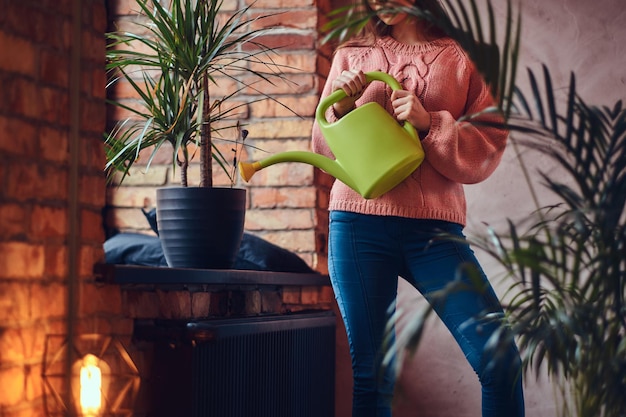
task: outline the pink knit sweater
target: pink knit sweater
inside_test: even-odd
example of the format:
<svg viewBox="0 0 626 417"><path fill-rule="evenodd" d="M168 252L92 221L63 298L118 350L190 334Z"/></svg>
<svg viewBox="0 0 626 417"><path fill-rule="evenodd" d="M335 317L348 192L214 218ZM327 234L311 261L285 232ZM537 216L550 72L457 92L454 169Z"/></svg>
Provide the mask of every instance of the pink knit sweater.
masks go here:
<svg viewBox="0 0 626 417"><path fill-rule="evenodd" d="M505 148L507 137L506 131L461 121L462 116L479 112L492 105L493 101L488 88L468 57L456 42L448 38L418 45L402 44L390 37L384 37L371 47L348 47L337 50L322 96L331 94L331 83L344 69L360 69L365 72L382 71L390 74L398 80L404 89L414 91L431 116L431 126L427 135L421 139L426 158L418 169L398 186L376 199L365 199L337 179L333 185L330 196L329 209L371 214L448 221L466 225L466 202L462 185L483 182L495 169L500 161ZM382 82L371 82L357 102L357 106L375 100L392 113L390 98L391 89ZM334 158L316 122L313 127L312 145L315 152ZM332 123L336 118L331 106L326 119ZM482 114L478 119L495 118L495 113Z"/></svg>

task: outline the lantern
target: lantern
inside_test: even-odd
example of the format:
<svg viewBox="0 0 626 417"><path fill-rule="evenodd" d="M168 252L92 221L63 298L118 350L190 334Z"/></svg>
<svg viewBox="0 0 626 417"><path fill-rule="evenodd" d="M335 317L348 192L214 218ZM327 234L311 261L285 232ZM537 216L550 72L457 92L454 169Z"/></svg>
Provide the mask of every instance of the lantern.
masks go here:
<svg viewBox="0 0 626 417"><path fill-rule="evenodd" d="M63 335L48 335L46 343L42 375L44 383L44 400L47 416L71 416L82 417L133 416L133 404L139 388L140 380L138 370L123 345L114 336L88 334L79 336L71 343ZM67 365L68 349L71 349L73 361L69 370L71 377L67 377Z"/></svg>

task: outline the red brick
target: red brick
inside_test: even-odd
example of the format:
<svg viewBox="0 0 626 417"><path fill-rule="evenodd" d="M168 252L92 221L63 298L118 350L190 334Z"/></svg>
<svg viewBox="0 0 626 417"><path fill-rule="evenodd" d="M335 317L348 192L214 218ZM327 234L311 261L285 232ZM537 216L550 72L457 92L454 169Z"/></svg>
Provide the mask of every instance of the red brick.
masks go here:
<svg viewBox="0 0 626 417"><path fill-rule="evenodd" d="M301 288L298 286L285 286L282 291L282 299L283 303L288 304L299 304L301 301Z"/></svg>
<svg viewBox="0 0 626 417"><path fill-rule="evenodd" d="M126 290L122 292L122 296L124 311L124 316L127 317L140 319L159 318L159 296L154 292L130 290Z"/></svg>
<svg viewBox="0 0 626 417"><path fill-rule="evenodd" d="M140 8L135 0L109 0L107 4L108 4L108 9L111 16L121 16L125 15L134 14L140 10Z"/></svg>
<svg viewBox="0 0 626 417"><path fill-rule="evenodd" d="M260 44L269 49L273 50L277 53L290 50L308 50L315 49L317 38L315 32L307 33L286 33L282 32L280 33L270 32L260 36L256 40ZM249 50L258 49L251 45L246 45L244 49Z"/></svg>
<svg viewBox="0 0 626 417"><path fill-rule="evenodd" d="M88 100L84 99L81 104L80 110L81 112L81 126L84 127L85 131L97 133L99 135L105 130L106 120L106 106L104 100Z"/></svg>
<svg viewBox="0 0 626 417"><path fill-rule="evenodd" d="M255 9L265 9L274 8L278 9L287 8L298 8L310 6L314 5L314 0L246 0L245 5L253 5Z"/></svg>
<svg viewBox="0 0 626 417"><path fill-rule="evenodd" d="M313 8L307 9L289 10L282 13L276 13L268 16L267 13L259 13L253 17L264 16L268 17L255 21L251 26L252 29L276 27L277 26L283 27L301 29L309 29L317 27L317 11Z"/></svg>
<svg viewBox="0 0 626 417"><path fill-rule="evenodd" d="M120 287L113 285L106 285L84 282L81 287L80 298L80 309L81 313L87 315L97 315L105 313L120 315L122 311L122 299Z"/></svg>
<svg viewBox="0 0 626 417"><path fill-rule="evenodd" d="M261 291L261 312L267 314L278 313L282 313L283 308L282 300L279 291Z"/></svg>
<svg viewBox="0 0 626 417"><path fill-rule="evenodd" d="M81 52L83 56L83 59L87 59L95 64L105 64L106 40L102 33L97 30L99 28L90 28L90 30L82 30L82 45Z"/></svg>
<svg viewBox="0 0 626 417"><path fill-rule="evenodd" d="M335 298L332 286L325 286L320 288L319 293L319 302L323 303L327 303L330 304L334 302ZM329 275L326 271L325 275Z"/></svg>
<svg viewBox="0 0 626 417"><path fill-rule="evenodd" d="M19 155L33 155L38 152L37 145L37 130L31 125L20 120L0 117L0 150L8 154Z"/></svg>
<svg viewBox="0 0 626 417"><path fill-rule="evenodd" d="M91 70L91 81L92 79L91 90L87 92L91 96L102 100L106 99L106 81L107 83L106 75L101 69L101 67Z"/></svg>
<svg viewBox="0 0 626 417"><path fill-rule="evenodd" d="M307 305L314 305L319 303L320 299L319 294L320 288L312 286L306 286L302 288L302 304Z"/></svg>
<svg viewBox="0 0 626 417"><path fill-rule="evenodd" d="M100 211L94 211L84 209L86 210L81 210L80 217L81 215L81 236L85 239L93 241L104 242L104 231L102 221L102 216Z"/></svg>
<svg viewBox="0 0 626 417"><path fill-rule="evenodd" d="M69 72L67 69L67 64L68 56L53 50L49 50L43 49L39 55L39 66L40 78L43 83L64 87L68 86Z"/></svg>
<svg viewBox="0 0 626 417"><path fill-rule="evenodd" d="M264 158L276 153L287 151L310 151L311 140L307 137L298 137L294 138L259 139L252 137L250 142L253 146L249 158L256 160ZM287 129L293 129L298 127L289 123L283 125ZM261 125L257 125L260 127L259 132L262 133L267 126Z"/></svg>
<svg viewBox="0 0 626 417"><path fill-rule="evenodd" d="M185 291L163 291L157 290L157 294L160 302L159 317L167 319L174 319L191 318L191 296L189 292Z"/></svg>
<svg viewBox="0 0 626 417"><path fill-rule="evenodd" d="M3 273L2 278L31 278L29 279L41 278L44 272L44 249L42 245L36 245L19 242L0 242L0 269ZM10 294L5 291L4 294Z"/></svg>
<svg viewBox="0 0 626 417"><path fill-rule="evenodd" d="M130 186L118 187L111 187L107 188L107 202L111 205L117 207L148 208L148 209L156 206L156 188L152 187L148 187Z"/></svg>
<svg viewBox="0 0 626 417"><path fill-rule="evenodd" d="M242 76L242 82L249 86L243 90L243 94L256 95L265 95L274 96L282 94L306 94L312 92L316 86L315 76L311 74L299 73L286 73L279 78L275 76L264 80L253 79L253 76L247 75Z"/></svg>
<svg viewBox="0 0 626 417"><path fill-rule="evenodd" d="M27 218L28 220L27 212L24 206L16 204L4 204L0 206L0 235L5 239L10 239L15 236L20 235L25 233L27 229Z"/></svg>
<svg viewBox="0 0 626 417"><path fill-rule="evenodd" d="M309 208L315 206L315 201L316 191L314 187L261 187L257 188L251 188L250 192L251 208Z"/></svg>
<svg viewBox="0 0 626 417"><path fill-rule="evenodd" d="M268 230L297 229L307 229L313 227L312 217L312 213L310 209L277 209L265 210L251 209L246 212L246 227L255 230L263 229ZM258 224L258 228L253 226Z"/></svg>
<svg viewBox="0 0 626 417"><path fill-rule="evenodd" d="M25 350L24 341L27 339L32 340L33 335L29 328L25 327L18 329L7 327L3 331L0 337L0 350L2 353L2 359L3 363L18 362L29 356Z"/></svg>
<svg viewBox="0 0 626 417"><path fill-rule="evenodd" d="M48 122L62 125L63 126L69 126L69 104L69 93L65 90L54 88L42 87L38 87L37 92L32 98L37 102L28 108L36 109L39 113L35 115L30 114L31 118L36 116Z"/></svg>
<svg viewBox="0 0 626 417"><path fill-rule="evenodd" d="M36 194L30 196L37 197L43 201L47 200L54 201L60 201L67 200L68 196L68 182L67 171L52 165L44 165L39 167L36 185Z"/></svg>
<svg viewBox="0 0 626 417"><path fill-rule="evenodd" d="M28 401L33 401L42 398L43 392L43 385L41 382L42 367L41 363L35 363L25 368L25 377L26 381L25 388L25 399Z"/></svg>
<svg viewBox="0 0 626 417"><path fill-rule="evenodd" d="M102 141L102 130L99 131L97 135L80 134L84 138L80 142L80 158L81 170L87 171L92 175L105 178L104 168L106 161L105 150Z"/></svg>
<svg viewBox="0 0 626 417"><path fill-rule="evenodd" d="M150 227L144 215L138 207L137 209L120 209L108 210L106 213L106 225L110 228L116 228L122 230L134 229L139 230L149 231Z"/></svg>
<svg viewBox="0 0 626 417"><path fill-rule="evenodd" d="M62 318L67 316L67 303L68 291L67 286L60 283L52 283L43 282L31 285L31 293L29 299L32 319L37 320L55 318Z"/></svg>
<svg viewBox="0 0 626 417"><path fill-rule="evenodd" d="M269 99L250 104L250 112L252 117L257 119L264 118L291 117L295 115L302 117L313 117L319 100L318 94L310 94L308 95L299 95L294 97L290 96L279 97L275 100Z"/></svg>
<svg viewBox="0 0 626 417"><path fill-rule="evenodd" d="M117 78L115 82L109 85L107 89L108 96L114 98L119 101L124 99L128 99L139 100L140 96L139 95L134 88L126 78ZM139 79L138 86L146 86Z"/></svg>
<svg viewBox="0 0 626 417"><path fill-rule="evenodd" d="M91 318L97 320L99 324L102 321L110 323L111 327L111 334L118 335L123 335L127 337L132 337L134 329L134 320L127 317L126 315L122 317L116 317L115 321L107 318L100 319L99 317ZM104 325L100 324L99 325L90 327L92 328L90 329L99 328ZM128 343L124 342L127 347Z"/></svg>
<svg viewBox="0 0 626 417"><path fill-rule="evenodd" d="M170 170L168 166L156 165L152 165L148 167L140 165L136 165L131 168L126 176L123 180L123 185L142 185L161 186L167 183ZM117 171L114 175L113 185L119 185L122 177L122 173ZM178 174L180 169L177 168L176 173Z"/></svg>
<svg viewBox="0 0 626 417"><path fill-rule="evenodd" d="M40 323L34 323L30 325L22 325L20 328L6 327L0 337L0 350L2 353L2 359L3 363L17 363L34 358L43 356L46 333L51 329L46 329L44 325Z"/></svg>
<svg viewBox="0 0 626 417"><path fill-rule="evenodd" d="M191 317L196 318L205 318L209 316L211 298L209 293L205 292L195 292L191 294Z"/></svg>
<svg viewBox="0 0 626 417"><path fill-rule="evenodd" d="M108 6L108 2L97 2L91 2L91 10L92 22L92 26L95 31L101 35L107 28Z"/></svg>
<svg viewBox="0 0 626 417"><path fill-rule="evenodd" d="M106 180L103 175L85 175L80 175L79 181L80 203L95 207L104 207L106 203L105 199L106 189Z"/></svg>
<svg viewBox="0 0 626 417"><path fill-rule="evenodd" d="M44 89L31 80L17 78L9 85L5 88L4 97L7 102L9 110L14 114L34 119L38 119L50 115L42 114L42 93ZM63 103L57 103L58 106Z"/></svg>
<svg viewBox="0 0 626 417"><path fill-rule="evenodd" d="M24 368L21 366L7 366L0 368L0 384L3 388L0 391L0 408L9 407L17 404L25 398L25 377Z"/></svg>
<svg viewBox="0 0 626 417"><path fill-rule="evenodd" d="M6 326L11 326L17 323L25 322L31 319L30 309L31 297L29 285L21 282L13 281L0 282L0 293L5 295L9 294L11 295L0 298L0 315ZM14 278L9 275L8 278ZM3 247L0 244L0 249Z"/></svg>
<svg viewBox="0 0 626 417"><path fill-rule="evenodd" d="M41 150L41 156L47 160L57 162L63 162L67 161L69 156L68 139L66 131L61 130L54 128L42 127L39 132L39 146Z"/></svg>
<svg viewBox="0 0 626 417"><path fill-rule="evenodd" d="M67 210L54 207L41 206L37 205L32 209L30 222L31 226L29 235L38 240L44 240L50 238L62 238L67 235L68 231L67 218Z"/></svg>
<svg viewBox="0 0 626 417"><path fill-rule="evenodd" d="M94 274L94 265L104 262L104 249L102 244L104 239L99 240L88 245L81 245L79 253L80 260L78 273L81 278L91 280Z"/></svg>
<svg viewBox="0 0 626 417"><path fill-rule="evenodd" d="M315 252L314 233L312 230L297 230L299 231L291 230L278 230L265 233L263 233L262 237L267 240L279 246L298 254L300 252Z"/></svg>
<svg viewBox="0 0 626 417"><path fill-rule="evenodd" d="M257 139L272 139L283 138L287 139L296 138L306 138L307 147L310 137L313 123L312 120L300 119L291 118L293 119L270 119L266 121L251 123L248 127L250 134L250 138ZM267 151L267 149L263 147L260 148Z"/></svg>
<svg viewBox="0 0 626 417"><path fill-rule="evenodd" d="M12 36L1 30L0 35L0 45L3 45L0 49L0 68L6 71L13 72L31 77L36 77L36 47L33 43L23 39ZM22 17L20 22L21 26L25 27L24 22Z"/></svg>
<svg viewBox="0 0 626 417"><path fill-rule="evenodd" d="M310 165L301 163L280 163L268 167L257 172L248 184L251 186L308 186L313 185L313 179L314 167Z"/></svg>
<svg viewBox="0 0 626 417"><path fill-rule="evenodd" d="M59 279L64 278L68 275L67 246L60 244L55 245L51 244L47 244L45 247L45 268L46 276L50 279Z"/></svg>
<svg viewBox="0 0 626 417"><path fill-rule="evenodd" d="M246 299L245 306L246 304L245 315L257 315L261 313L262 309L262 301L261 292L257 290L251 291L246 291Z"/></svg>
<svg viewBox="0 0 626 417"><path fill-rule="evenodd" d="M211 295L211 300L209 304L210 316L223 317L227 315L228 311L228 307L229 295L228 291L215 291L210 293Z"/></svg>
<svg viewBox="0 0 626 417"><path fill-rule="evenodd" d="M239 1L237 0L224 0L220 9L220 11L234 11L239 9Z"/></svg>
<svg viewBox="0 0 626 417"><path fill-rule="evenodd" d="M291 53L278 53L272 56L272 64L269 69L285 73L315 73L316 67L316 56L314 51L307 51L300 53L293 52ZM251 69L259 72L268 70L265 64L253 63L250 67Z"/></svg>
<svg viewBox="0 0 626 417"><path fill-rule="evenodd" d="M213 102L217 99L221 100L222 98L231 94L241 88L241 85L235 80L231 78L227 77L215 77L215 84L210 85L209 89L211 96L211 102Z"/></svg>

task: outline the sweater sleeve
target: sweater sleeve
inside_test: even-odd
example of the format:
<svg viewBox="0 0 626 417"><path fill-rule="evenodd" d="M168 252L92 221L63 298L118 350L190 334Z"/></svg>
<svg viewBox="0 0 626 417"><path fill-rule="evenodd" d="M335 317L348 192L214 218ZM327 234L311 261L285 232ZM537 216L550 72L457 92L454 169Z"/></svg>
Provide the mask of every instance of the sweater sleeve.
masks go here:
<svg viewBox="0 0 626 417"><path fill-rule="evenodd" d="M444 110L431 112L431 127L428 134L422 141L427 160L439 173L453 181L465 184L472 184L480 182L489 177L499 164L506 146L508 132L500 128L483 125L476 122L502 122L501 114L485 110L494 105L494 100L488 88L481 75L470 65L469 83L466 104L466 116L471 116L469 120L455 120L451 113Z"/></svg>

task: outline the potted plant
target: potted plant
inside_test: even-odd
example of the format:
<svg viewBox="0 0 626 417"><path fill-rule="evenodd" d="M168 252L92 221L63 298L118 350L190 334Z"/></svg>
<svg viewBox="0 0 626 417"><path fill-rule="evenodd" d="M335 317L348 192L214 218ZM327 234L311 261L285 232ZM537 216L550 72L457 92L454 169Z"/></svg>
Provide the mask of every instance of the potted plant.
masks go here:
<svg viewBox="0 0 626 417"><path fill-rule="evenodd" d="M496 334L490 345L494 355L513 338L517 339L526 372L537 369L543 365L564 396L562 415L582 417L623 417L626 406L626 227L626 112L621 101L607 105L588 105L576 92L576 76L571 74L569 87L560 101L553 87L549 67L542 67L543 81L529 68L530 93L525 94L514 82L520 36L520 13L515 26L510 1L503 42L496 41L494 12L488 3L483 10L472 0L467 2L442 0L451 15L440 18L426 15L416 7L403 10L436 23L464 47L500 97L498 109L505 117L505 127L510 130L515 152L523 145L539 151L555 162L548 167L560 169L539 172L542 183L559 202L545 207L536 202L536 210L520 222L508 221L508 230L501 233L489 227L487 235L472 238L472 243L493 257L502 267L509 286L504 296L506 316L502 327L510 330ZM388 360L398 348L413 351L419 346L425 322L433 310L428 306L409 320L395 345L388 345ZM352 10L347 19L339 18L333 22L332 37L364 21ZM443 300L452 291L468 290L481 291L458 282L432 296ZM489 33L484 33L479 10L487 11ZM388 341L392 342L398 312L390 321ZM493 320L498 318L483 315L475 320ZM530 177L526 176L532 191L537 187ZM520 163L525 167L521 154L517 153Z"/></svg>
<svg viewBox="0 0 626 417"><path fill-rule="evenodd" d="M242 89L255 89L255 83L283 78L280 68L273 63L270 54L274 51L258 43L258 37L266 32L254 25L260 18L247 18L249 6L229 15L221 10L223 0L170 0L169 8L154 0L137 0L143 21L135 26L136 32L116 31L107 33L107 69L112 76L108 86L125 81L140 99L138 103L128 104L118 101L110 102L131 114L106 135L107 173L121 172L122 182L141 154L149 153L148 166L158 152L167 149L171 154L172 164L180 176L181 186L157 189L157 220L164 253L170 267L229 268L235 259L243 233L246 197L245 189L233 187L236 179L233 167L247 133L236 120L237 112L246 104L236 104L233 99ZM230 177L232 187L213 187L213 161ZM200 162L200 185L189 186L187 173L192 159L198 155ZM214 96L219 77L235 81L239 87L224 96ZM232 143L234 154L223 154L215 144L216 137Z"/></svg>

